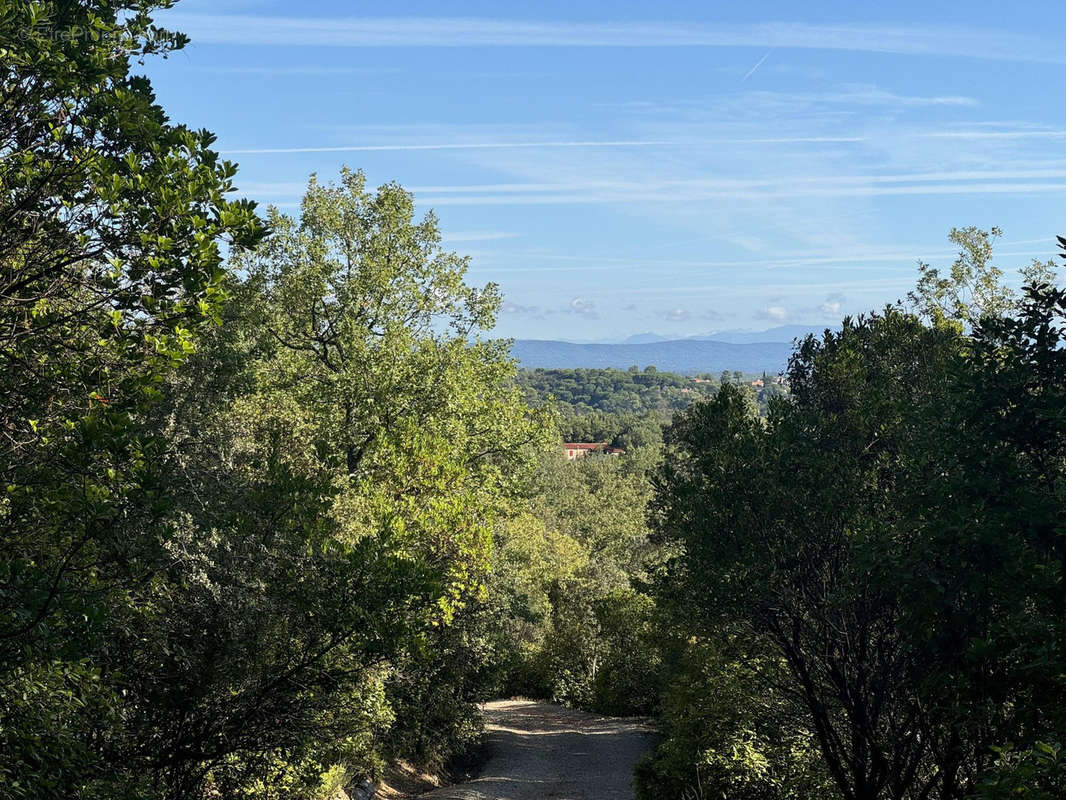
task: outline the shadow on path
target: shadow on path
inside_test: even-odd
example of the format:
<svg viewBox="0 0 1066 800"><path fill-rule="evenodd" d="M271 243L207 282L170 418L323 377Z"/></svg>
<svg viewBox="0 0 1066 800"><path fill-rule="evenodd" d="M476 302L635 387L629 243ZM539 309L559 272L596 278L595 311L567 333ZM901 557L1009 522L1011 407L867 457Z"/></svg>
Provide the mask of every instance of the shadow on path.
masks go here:
<svg viewBox="0 0 1066 800"><path fill-rule="evenodd" d="M485 706L487 739L490 755L480 776L468 782L436 790L422 797L443 800L633 800L632 773L637 760L654 745L654 734L648 726L636 720L602 717L553 705L524 701L496 701Z"/></svg>

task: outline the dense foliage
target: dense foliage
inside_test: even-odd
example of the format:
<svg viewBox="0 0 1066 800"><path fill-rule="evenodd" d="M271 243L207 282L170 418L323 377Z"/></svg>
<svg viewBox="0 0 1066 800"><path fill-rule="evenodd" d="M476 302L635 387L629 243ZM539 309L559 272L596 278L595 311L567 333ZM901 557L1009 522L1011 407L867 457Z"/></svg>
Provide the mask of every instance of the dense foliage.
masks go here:
<svg viewBox="0 0 1066 800"><path fill-rule="evenodd" d="M0 3L0 221L0 396L0 463L4 477L0 519L0 786L13 797L70 796L71 786L88 796L146 795L145 773L112 772L108 764L155 764L164 757L155 738L130 720L148 707L125 704L140 671L166 672L171 643L144 639L143 630L164 611L157 603L175 584L167 575L176 557L172 504L165 491L164 444L147 423L146 410L160 398L167 376L192 350L197 331L215 317L225 294L221 244L235 252L256 242L262 231L251 204L227 199L234 168L211 151L212 135L169 124L145 80L129 74L129 59L179 48L184 38L154 29L147 15L149 3Z"/></svg>
<svg viewBox="0 0 1066 800"><path fill-rule="evenodd" d="M676 414L697 400L711 398L721 384L731 383L738 387L764 415L771 399L787 395L787 388L765 374L758 376L726 371L716 378L709 375L683 376L649 367L642 371L632 367L627 371L612 369L551 369L519 370L517 381L530 405L538 407L548 404L556 411L558 427L565 441L604 442L626 450L662 445L662 431Z"/></svg>
<svg viewBox="0 0 1066 800"><path fill-rule="evenodd" d="M1056 796L1064 790L1057 752L1066 730L1060 709L1064 690L1062 505L1066 432L1062 413L1066 376L1062 339L1066 294L1044 283L1030 283L1022 300L1009 298L978 317L951 318L932 305L918 305L932 324L896 308L845 323L842 332L802 342L789 366L792 400L773 404L766 422L752 416L732 386L686 413L671 429L669 453L657 483L656 529L682 549L659 593L678 629L677 675L664 701L668 739L642 771L643 794L658 798L665 787L742 797L917 798Z"/></svg>
<svg viewBox="0 0 1066 800"><path fill-rule="evenodd" d="M395 185L367 193L359 174L345 172L338 187L311 183L298 220L272 211L264 226L249 203L226 200L235 170L210 150L211 136L171 125L153 101L148 81L129 75L129 59L180 48L184 37L155 30L148 16L154 3L9 3L1 5L4 88L0 107L2 316L4 497L0 506L0 795L29 798L311 797L367 775L398 754L441 758L477 734L478 670L490 660L477 629L494 529L506 519L546 438L545 420L522 403L505 345L480 337L493 324L499 294L464 284L465 260L441 250L435 219L414 220L411 196Z"/></svg>
<svg viewBox="0 0 1066 800"><path fill-rule="evenodd" d="M692 400L711 395L716 386L706 378L695 380L691 377L659 371L652 367L639 371L634 367L627 371L612 369L545 369L523 370L518 373L518 383L525 390L528 401L535 404L551 396L560 408L576 412L596 410L607 413L670 412L685 408Z"/></svg>
<svg viewBox="0 0 1066 800"><path fill-rule="evenodd" d="M506 692L541 697L607 713L649 713L657 704L659 658L653 603L646 592L648 579L662 560L663 550L650 542L644 512L652 490L646 472L659 456L655 447L615 456L594 454L570 463L559 452L545 455L529 509L500 532L497 568L490 584L496 603L511 621L499 654L507 666L502 687Z"/></svg>
<svg viewBox="0 0 1066 800"><path fill-rule="evenodd" d="M403 758L440 763L480 733L476 700L517 692L611 713L658 713L665 736L638 774L642 796L875 800L1051 799L1066 796L1066 591L1066 413L1066 299L1048 263L1026 267L1022 294L1003 288L986 231L952 231L961 253L946 275L923 264L910 310L893 306L798 345L784 385L734 372L696 379L647 370L516 370L505 342L488 338L500 301L497 287L466 284L467 259L444 250L435 217L415 218L412 196L394 183L369 191L361 173L344 169L336 185L312 179L297 217L229 198L236 168L212 151L213 136L170 123L130 61L180 50L185 37L154 28L149 14L168 0L0 1L0 470L0 797L165 800L209 797L321 800ZM562 440L607 441L626 452L565 460Z"/></svg>

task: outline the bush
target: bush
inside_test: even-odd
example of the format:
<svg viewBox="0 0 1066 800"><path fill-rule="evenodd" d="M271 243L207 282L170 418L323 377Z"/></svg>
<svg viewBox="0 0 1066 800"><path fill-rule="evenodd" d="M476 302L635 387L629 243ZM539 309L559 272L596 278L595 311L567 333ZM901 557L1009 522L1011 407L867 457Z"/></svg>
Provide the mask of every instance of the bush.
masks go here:
<svg viewBox="0 0 1066 800"><path fill-rule="evenodd" d="M661 800L665 798L728 798L732 800L836 800L838 796L821 761L812 732L795 723L795 708L765 680L766 665L746 664L700 640L676 640L670 657L671 665L663 682L661 722L664 739L638 766L635 780L639 800Z"/></svg>

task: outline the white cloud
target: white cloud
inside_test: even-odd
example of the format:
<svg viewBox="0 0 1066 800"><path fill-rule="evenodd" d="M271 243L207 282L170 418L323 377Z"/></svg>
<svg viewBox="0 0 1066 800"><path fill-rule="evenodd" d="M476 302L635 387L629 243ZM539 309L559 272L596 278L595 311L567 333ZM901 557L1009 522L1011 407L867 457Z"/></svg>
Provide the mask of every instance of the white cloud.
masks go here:
<svg viewBox="0 0 1066 800"><path fill-rule="evenodd" d="M921 134L927 138L955 139L968 140L1000 140L1023 139L1037 139L1046 138L1057 139L1066 137L1066 130L1018 130L996 131L974 130L960 130L958 131L937 131Z"/></svg>
<svg viewBox="0 0 1066 800"><path fill-rule="evenodd" d="M841 311L846 298L842 293L835 292L828 295L824 301L817 307L817 312L825 317L839 320L841 315Z"/></svg>
<svg viewBox="0 0 1066 800"><path fill-rule="evenodd" d="M272 77L328 77L362 75L378 75L394 73L399 70L389 69L344 67L284 65L266 66L250 65L252 66L208 65L191 64L184 67L189 70L214 74L248 75Z"/></svg>
<svg viewBox="0 0 1066 800"><path fill-rule="evenodd" d="M667 184L643 184L642 188L621 187L615 190L578 189L541 193L537 191L481 194L470 193L415 196L421 205L436 207L451 206L549 205L657 203L678 204L707 200L744 201L773 200L800 198L867 198L892 196L991 195L1066 193L1066 183L1049 181L971 182L967 180L946 182L912 182L889 186L876 177L867 185L849 185L844 181L827 180L804 184L802 179L792 179L773 183L759 182L733 188L691 185L687 187Z"/></svg>
<svg viewBox="0 0 1066 800"><path fill-rule="evenodd" d="M182 13L160 15L160 23L186 32L197 44L339 47L507 47L520 46L557 47L750 47L856 51L1066 64L1055 39L953 26L932 26L865 24L815 24L776 22L752 24L714 24L657 22L599 23L564 21L544 22L479 18L379 18L279 17Z"/></svg>
<svg viewBox="0 0 1066 800"><path fill-rule="evenodd" d="M637 115L650 116L669 114L694 116L712 108L733 111L747 110L755 113L768 109L772 112L807 111L817 108L825 109L836 106L904 108L941 107L973 108L981 105L977 98L961 95L914 95L897 93L869 83L844 83L819 91L778 91L765 89L742 91L681 100L636 100L602 104Z"/></svg>
<svg viewBox="0 0 1066 800"><path fill-rule="evenodd" d="M777 322L785 322L789 317L789 312L784 306L776 305L771 305L763 308L757 317Z"/></svg>
<svg viewBox="0 0 1066 800"><path fill-rule="evenodd" d="M594 302L586 298L580 297L573 297L566 308L566 312L590 319L598 319L600 315L596 312Z"/></svg>
<svg viewBox="0 0 1066 800"><path fill-rule="evenodd" d="M665 321L670 322L688 322L691 318L691 314L687 309L681 308L675 308L659 312L659 316Z"/></svg>
<svg viewBox="0 0 1066 800"><path fill-rule="evenodd" d="M792 137L760 137L724 139L684 140L674 141L657 139L649 140L586 140L564 141L528 141L452 142L364 144L325 146L306 146L251 148L223 147L218 151L226 155L270 155L312 153L433 151L438 150L509 150L542 149L631 148L666 147L680 148L709 147L730 144L757 145L770 144L842 144L866 142L868 137L856 136L796 136Z"/></svg>
<svg viewBox="0 0 1066 800"><path fill-rule="evenodd" d="M893 284L910 288L915 260L940 257L945 245L900 241L890 248L871 244L890 235L879 220L884 198L950 197L953 201L920 205L948 209L973 205L962 200L1035 195L1031 203L1066 190L1066 160L1049 146L1056 138L952 139L939 134L1049 134L1049 130L1008 119L985 123L937 114L938 128L882 114L873 125L863 121L864 110L826 105L836 97L860 103L856 95L868 91L870 103L942 103L949 114L968 114L969 105L952 106L949 92L919 99L902 92L836 84L820 96L813 94L769 117L762 106L692 103L684 109L626 118L612 128L592 129L550 120L503 121L471 124L432 123L337 126L321 132L323 145L347 141L357 148L429 148L416 162L424 185L407 184L422 210L434 207L477 234L477 218L462 209L500 206L500 229L521 231L522 207L607 206L612 214L658 230L664 238L686 240L694 235L719 257L702 263L697 249L690 260L669 260L666 247L609 258L598 258L599 245L564 249L549 242L534 250L502 242L474 266L513 276L520 287L525 272L606 272L616 268L627 275L618 288L630 289L642 271L674 266L679 284L697 283L685 271L704 265L715 270L710 283L732 267L798 272L801 267L825 267L820 273L853 269L860 278L900 274ZM408 167L407 160L383 158L368 162L373 173L385 179ZM278 201L299 198L304 186L264 185ZM824 293L804 297L802 313L815 315ZM942 213L942 228L967 221ZM735 282L724 281L721 292L736 297ZM468 184L450 183L451 176L474 176ZM670 308L673 302L665 298L651 308ZM619 146L573 146L569 145L618 142ZM256 186L240 186L254 199ZM1053 249L1031 254L1046 258Z"/></svg>

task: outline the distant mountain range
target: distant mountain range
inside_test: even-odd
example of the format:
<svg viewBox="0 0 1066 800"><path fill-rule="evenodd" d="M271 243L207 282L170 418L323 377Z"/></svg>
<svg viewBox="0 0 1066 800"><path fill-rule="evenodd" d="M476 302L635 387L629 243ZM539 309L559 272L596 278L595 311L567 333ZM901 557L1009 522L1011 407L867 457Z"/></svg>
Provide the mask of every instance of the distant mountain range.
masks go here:
<svg viewBox="0 0 1066 800"><path fill-rule="evenodd" d="M810 334L820 337L826 329L839 330L839 326L784 325L761 331L725 330L678 339L650 332L635 334L622 341L573 342L548 340L516 340L512 352L525 368L609 368L626 369L634 365L642 368L651 365L661 370L682 373L719 372L723 370L776 374L785 370L796 339L801 339Z"/></svg>
<svg viewBox="0 0 1066 800"><path fill-rule="evenodd" d="M826 328L839 329L839 325L828 326L784 325L761 331L725 330L685 337L685 340L706 340L740 344L741 343L773 343L790 342L798 338L802 339L809 334L820 336ZM648 332L632 335L624 340L623 344L638 344L671 341L683 341L674 337Z"/></svg>
<svg viewBox="0 0 1066 800"><path fill-rule="evenodd" d="M785 325L758 332L735 330L726 330L689 338L694 338L741 344L742 343L792 342L796 339L803 339L810 333L820 338L826 329L839 331L841 326L837 324L817 326L797 325Z"/></svg>
<svg viewBox="0 0 1066 800"><path fill-rule="evenodd" d="M609 344L586 344L546 340L516 340L512 349L513 354L524 368L609 368L626 369L634 365L642 369L650 365L661 370L682 373L716 373L723 370L777 374L785 369L792 347L791 342L728 342L698 339L683 339L637 343Z"/></svg>

